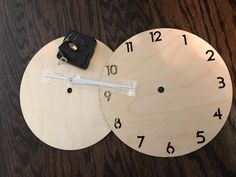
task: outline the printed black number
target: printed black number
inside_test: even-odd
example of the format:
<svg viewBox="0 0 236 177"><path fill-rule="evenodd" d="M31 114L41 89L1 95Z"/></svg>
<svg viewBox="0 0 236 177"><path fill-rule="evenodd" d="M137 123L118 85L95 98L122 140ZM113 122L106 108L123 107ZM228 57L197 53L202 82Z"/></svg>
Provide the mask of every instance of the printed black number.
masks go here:
<svg viewBox="0 0 236 177"><path fill-rule="evenodd" d="M185 45L187 45L187 40L186 35L181 35L183 36Z"/></svg>
<svg viewBox="0 0 236 177"><path fill-rule="evenodd" d="M125 43L127 46L127 51L129 52L133 52L133 47L132 42L127 42Z"/></svg>
<svg viewBox="0 0 236 177"><path fill-rule="evenodd" d="M208 50L207 49L206 54L210 53L210 56L207 61L214 61L215 59L214 57L213 59L214 53L212 50Z"/></svg>
<svg viewBox="0 0 236 177"><path fill-rule="evenodd" d="M115 65L107 65L106 68L107 68L108 76L112 74L113 75L117 74L118 70L118 67Z"/></svg>
<svg viewBox="0 0 236 177"><path fill-rule="evenodd" d="M225 85L224 78L222 77L218 77L216 78L220 80L219 83L219 84L223 84L219 86L219 90L220 89L224 88L226 84Z"/></svg>
<svg viewBox="0 0 236 177"><path fill-rule="evenodd" d="M168 144L166 150L169 154L173 154L175 150L175 149L172 145L171 147L171 142L168 142Z"/></svg>
<svg viewBox="0 0 236 177"><path fill-rule="evenodd" d="M196 138L197 138L201 139L196 142L199 144L204 143L205 142L205 138L202 134L205 132L203 131L197 131Z"/></svg>
<svg viewBox="0 0 236 177"><path fill-rule="evenodd" d="M222 115L219 107L218 110L214 113L213 117L219 117L219 119L221 119L223 115Z"/></svg>
<svg viewBox="0 0 236 177"><path fill-rule="evenodd" d="M115 118L115 121L114 126L116 129L120 129L122 125L120 119L119 118Z"/></svg>
<svg viewBox="0 0 236 177"><path fill-rule="evenodd" d="M152 39L152 42L157 42L157 41L161 41L162 39L160 38L161 37L161 32L158 31L155 31L155 32L150 32L151 38ZM155 36L157 37L155 38ZM157 35L157 36L156 35Z"/></svg>
<svg viewBox="0 0 236 177"><path fill-rule="evenodd" d="M108 99L106 100L109 101L111 97L111 92L107 90L107 91L104 92L104 97Z"/></svg>
<svg viewBox="0 0 236 177"><path fill-rule="evenodd" d="M141 139L138 147L140 148L142 145L143 141L145 137L146 136L138 136L136 137Z"/></svg>

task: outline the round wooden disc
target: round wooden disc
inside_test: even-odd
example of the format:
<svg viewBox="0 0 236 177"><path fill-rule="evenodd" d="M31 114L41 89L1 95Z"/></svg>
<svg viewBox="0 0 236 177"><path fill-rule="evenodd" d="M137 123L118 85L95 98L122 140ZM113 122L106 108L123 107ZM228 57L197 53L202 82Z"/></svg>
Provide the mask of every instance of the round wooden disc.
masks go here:
<svg viewBox="0 0 236 177"><path fill-rule="evenodd" d="M20 96L21 107L26 122L34 134L41 140L47 144L56 148L67 150L76 150L90 146L96 143L105 137L110 131L101 111L99 100L99 87L83 86L71 86L61 81L44 81L42 78L42 74L50 71L67 75L71 74L75 75L79 75L84 78L100 80L101 74L107 59L111 56L112 52L108 47L99 41L97 41L97 45L89 66L87 70L83 70L79 68L66 63L58 66L58 60L56 57L58 50L58 46L63 42L63 37L55 40L49 43L40 50L32 59L26 69L21 83Z"/></svg>
<svg viewBox="0 0 236 177"><path fill-rule="evenodd" d="M202 39L191 33L181 30L164 28L146 31L136 35L120 45L109 60L103 72L102 80L112 82L118 82L137 81L136 96L128 96L123 93L109 89L104 88L100 90L101 104L106 119L113 132L125 143L129 146L138 151L149 155L165 157L172 156L178 156L192 152L207 144L220 130L223 126L227 118L230 111L232 100L232 85L229 73L223 60L214 48ZM109 100L104 92L109 90Z"/></svg>

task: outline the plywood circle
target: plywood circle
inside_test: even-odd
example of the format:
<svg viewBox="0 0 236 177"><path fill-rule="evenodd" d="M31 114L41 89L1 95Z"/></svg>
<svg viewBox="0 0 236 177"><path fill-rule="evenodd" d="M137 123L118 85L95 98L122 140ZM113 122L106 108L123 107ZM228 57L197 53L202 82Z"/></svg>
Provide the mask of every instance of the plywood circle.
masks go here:
<svg viewBox="0 0 236 177"><path fill-rule="evenodd" d="M232 100L232 85L229 73L223 60L214 48L205 41L195 35L185 31L175 29L161 28L143 32L132 37L119 46L107 63L103 73L102 80L111 82L122 83L129 81L136 81L137 85L136 92L136 96L128 96L115 90L104 88L100 90L101 103L103 112L108 123L113 132L126 144L136 150L143 153L154 156L169 157L183 155L195 151L209 142L220 131L228 117L230 111ZM110 91L109 101L104 93ZM112 65L117 71L111 71Z"/></svg>
<svg viewBox="0 0 236 177"><path fill-rule="evenodd" d="M25 120L29 127L36 136L45 143L56 148L67 150L76 150L90 146L96 143L105 137L110 131L108 126L104 119L99 102L99 87L81 86L74 86L58 81L44 81L42 78L42 73L51 71L65 75L79 75L84 78L100 80L101 74L107 59L111 56L112 52L108 47L98 40L97 45L88 69L84 70L66 63L58 66L58 60L56 57L58 50L58 46L63 42L63 37L55 40L49 43L40 50L32 59L26 69L21 83L20 96L21 107Z"/></svg>

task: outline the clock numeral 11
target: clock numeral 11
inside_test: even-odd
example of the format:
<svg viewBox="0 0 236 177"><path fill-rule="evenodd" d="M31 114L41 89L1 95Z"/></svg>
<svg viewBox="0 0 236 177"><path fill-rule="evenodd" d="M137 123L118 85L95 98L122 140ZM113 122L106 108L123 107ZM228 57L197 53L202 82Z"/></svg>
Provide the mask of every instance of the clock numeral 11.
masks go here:
<svg viewBox="0 0 236 177"><path fill-rule="evenodd" d="M156 31L154 32L150 32L152 42L155 42L163 40L159 37L161 37L161 32L160 31Z"/></svg>
<svg viewBox="0 0 236 177"><path fill-rule="evenodd" d="M133 52L133 47L132 42L127 42L125 43L127 47L127 52Z"/></svg>

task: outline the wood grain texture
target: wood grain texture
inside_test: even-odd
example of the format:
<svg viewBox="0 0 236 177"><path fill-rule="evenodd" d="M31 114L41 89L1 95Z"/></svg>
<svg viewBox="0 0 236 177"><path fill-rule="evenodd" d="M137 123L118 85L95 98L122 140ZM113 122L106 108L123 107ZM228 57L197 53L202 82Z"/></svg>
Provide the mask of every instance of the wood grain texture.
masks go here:
<svg viewBox="0 0 236 177"><path fill-rule="evenodd" d="M222 130L213 141L203 148L186 156L168 159L147 156L132 150L124 144L112 133L96 145L79 151L68 152L54 149L44 144L34 136L27 126L23 118L20 107L19 96L20 82L27 64L35 53L43 46L50 41L65 34L69 29L75 29L80 32L97 38L114 50L124 41L136 33L158 27L172 27L182 29L194 33L209 42L220 54L229 68L234 88L236 88L236 12L236 0L168 0L147 0L143 1L119 0L84 0L78 1L54 0L50 1L42 0L1 0L0 5L0 87L0 177L49 177L78 176L89 177L93 176L132 177L183 176L236 177L236 92L234 92L233 104L229 118Z"/></svg>

